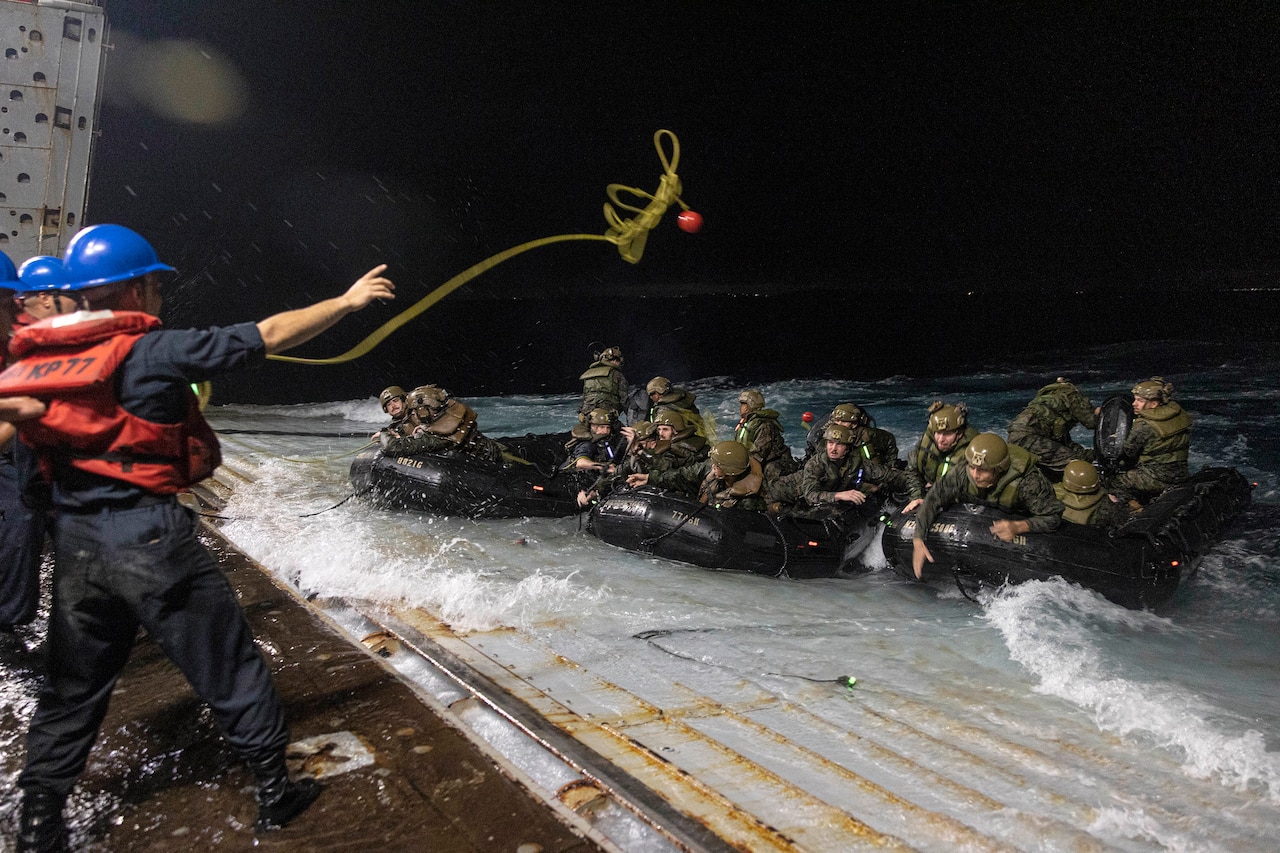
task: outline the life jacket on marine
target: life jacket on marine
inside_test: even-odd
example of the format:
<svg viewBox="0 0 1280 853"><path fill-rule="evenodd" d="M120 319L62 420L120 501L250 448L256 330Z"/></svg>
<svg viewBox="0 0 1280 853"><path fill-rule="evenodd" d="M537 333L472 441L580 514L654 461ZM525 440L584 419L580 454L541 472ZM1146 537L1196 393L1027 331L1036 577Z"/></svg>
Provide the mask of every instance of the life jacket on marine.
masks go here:
<svg viewBox="0 0 1280 853"><path fill-rule="evenodd" d="M477 435L476 427L478 420L478 414L464 403L456 399L450 401L441 413L430 421L424 421L420 424L428 432L463 447L468 446Z"/></svg>
<svg viewBox="0 0 1280 853"><path fill-rule="evenodd" d="M172 424L156 423L127 412L117 400L115 374L139 338L161 325L159 319L143 312L85 311L48 318L18 331L10 342L11 352L20 359L0 375L0 396L33 396L47 403L48 411L39 419L17 424L20 438L39 453L44 476L51 479L55 465L65 464L81 471L129 483L156 494L173 494L206 479L222 461L217 438L201 414L197 395L184 385L188 406L184 420Z"/></svg>
<svg viewBox="0 0 1280 853"><path fill-rule="evenodd" d="M966 465L965 452L970 442L980 433L974 425L966 425L955 446L945 454L939 450L934 441L935 431L927 430L922 436L915 451L911 456L912 466L924 483L936 483L955 465Z"/></svg>
<svg viewBox="0 0 1280 853"><path fill-rule="evenodd" d="M1137 465L1152 464L1173 464L1185 466L1188 462L1190 438L1191 418L1177 402L1171 401L1159 406L1137 412L1136 416L1141 418L1154 428L1158 437L1148 442L1142 450Z"/></svg>
<svg viewBox="0 0 1280 853"><path fill-rule="evenodd" d="M626 393L626 384L624 376L616 366L597 360L579 377L583 384L583 400L580 407L581 412L586 413L595 408L603 408L616 412L621 411Z"/></svg>
<svg viewBox="0 0 1280 853"><path fill-rule="evenodd" d="M1008 468L991 488L987 490L987 497L980 497L978 488L974 484L971 477L966 476L966 493L972 501L998 507L1008 512L1019 512L1016 508L1018 485L1030 471L1034 469L1038 461L1038 456L1016 445L1007 444L1010 463Z"/></svg>
<svg viewBox="0 0 1280 853"><path fill-rule="evenodd" d="M712 503L720 506L731 507L748 498L757 497L763 503L762 491L764 480L763 470L759 461L753 455L749 460L748 472L730 477L717 478L709 471L700 487L698 499L702 504Z"/></svg>
<svg viewBox="0 0 1280 853"><path fill-rule="evenodd" d="M1101 501L1105 496L1105 492L1101 487L1089 494L1081 494L1068 491L1062 482L1054 484L1054 490L1057 497L1066 508L1062 514L1062 518L1067 521L1086 526L1090 524L1094 516L1101 505Z"/></svg>
<svg viewBox="0 0 1280 853"><path fill-rule="evenodd" d="M854 429L855 441L862 440L855 445L855 452L859 453L864 459L878 462L886 467L896 467L898 452L896 438L890 432L871 425L865 425Z"/></svg>
<svg viewBox="0 0 1280 853"><path fill-rule="evenodd" d="M772 456L765 457L761 449L756 447L755 440L760 430L765 423L772 421L777 428L781 437L782 427L779 421L780 413L771 409L759 409L751 412L741 418L734 430L734 439L745 446L760 458L763 463L767 464L782 457L782 450L778 448L772 448L773 452ZM785 448L785 442L777 442Z"/></svg>

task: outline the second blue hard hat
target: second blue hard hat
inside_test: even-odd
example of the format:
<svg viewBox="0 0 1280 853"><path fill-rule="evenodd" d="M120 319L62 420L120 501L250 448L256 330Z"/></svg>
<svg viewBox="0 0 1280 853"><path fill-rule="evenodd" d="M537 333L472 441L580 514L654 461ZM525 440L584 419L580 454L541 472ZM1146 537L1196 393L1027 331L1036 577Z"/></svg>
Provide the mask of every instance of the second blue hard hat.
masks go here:
<svg viewBox="0 0 1280 853"><path fill-rule="evenodd" d="M139 234L124 226L108 224L85 227L71 239L63 255L63 282L58 289L75 291L125 281L155 272L174 272L174 268L161 262L152 246Z"/></svg>

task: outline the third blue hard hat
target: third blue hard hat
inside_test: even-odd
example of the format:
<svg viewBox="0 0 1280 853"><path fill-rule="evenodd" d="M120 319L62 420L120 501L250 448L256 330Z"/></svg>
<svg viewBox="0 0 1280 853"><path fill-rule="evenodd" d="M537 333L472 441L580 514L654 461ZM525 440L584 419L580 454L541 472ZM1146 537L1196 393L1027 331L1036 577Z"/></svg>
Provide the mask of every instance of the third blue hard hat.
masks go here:
<svg viewBox="0 0 1280 853"><path fill-rule="evenodd" d="M87 227L78 232L69 243L63 257L64 281L60 289L75 291L125 281L155 272L173 272L174 268L160 262L156 252L142 236L126 227L112 224L104 224Z"/></svg>
<svg viewBox="0 0 1280 853"><path fill-rule="evenodd" d="M35 256L24 262L18 270L18 276L21 286L21 291L25 293L41 292L61 289L64 282L63 264L59 258L50 256Z"/></svg>
<svg viewBox="0 0 1280 853"><path fill-rule="evenodd" d="M0 288L9 289L17 289L10 284L15 284L18 280L18 275L17 270L10 258L2 252L0 252Z"/></svg>

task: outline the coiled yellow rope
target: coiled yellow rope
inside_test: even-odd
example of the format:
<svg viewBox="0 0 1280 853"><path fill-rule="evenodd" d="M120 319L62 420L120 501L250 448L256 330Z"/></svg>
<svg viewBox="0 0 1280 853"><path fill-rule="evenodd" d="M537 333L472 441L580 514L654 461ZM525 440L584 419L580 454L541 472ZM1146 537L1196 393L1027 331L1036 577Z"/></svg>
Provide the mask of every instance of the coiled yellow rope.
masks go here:
<svg viewBox="0 0 1280 853"><path fill-rule="evenodd" d="M535 248L560 242L583 240L606 241L616 245L623 259L634 264L640 260L649 234L673 202L686 210L690 209L680 198L682 186L676 171L679 160L679 143L675 133L661 128L654 134L654 143L664 170L656 193L652 194L639 189L618 184L607 185L606 192L613 204L605 203L604 214L609 227L604 234L563 234L530 241L498 253L455 276L382 326L346 353L328 359L315 359L272 354L266 357L273 360L306 364L336 364L350 361L365 355L391 334L461 286L502 262ZM617 197L621 191L650 202L643 208L625 204ZM669 158L663 148L664 137L671 140L672 152ZM613 206L635 213L633 218L623 218Z"/></svg>

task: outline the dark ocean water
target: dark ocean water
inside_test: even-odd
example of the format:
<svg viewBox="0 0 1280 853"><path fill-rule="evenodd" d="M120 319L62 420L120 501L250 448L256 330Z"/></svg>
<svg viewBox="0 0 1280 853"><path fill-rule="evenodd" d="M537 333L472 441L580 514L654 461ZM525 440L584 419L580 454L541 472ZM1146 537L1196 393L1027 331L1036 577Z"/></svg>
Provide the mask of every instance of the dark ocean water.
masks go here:
<svg viewBox="0 0 1280 853"><path fill-rule="evenodd" d="M1200 363L1205 344L1222 344L1224 358L1264 358L1280 344L1280 290L1224 292L1171 289L1163 293L1109 292L1052 293L992 290L948 296L851 284L847 289L763 294L722 292L683 296L607 295L589 290L581 295L510 299L447 298L413 320L365 357L339 366L279 365L226 380L215 387L215 402L284 403L346 399L377 392L387 385L440 384L463 396L527 393L571 393L581 388L577 378L602 345L619 345L625 353L624 374L635 385L660 374L681 382L709 376L730 376L751 384L799 377L867 380L888 376L939 377L1016 369L1023 363L1048 363L1050 372L1073 372L1123 364L1131 340L1147 347L1158 341L1159 364L1133 365L1135 373L1170 371ZM406 288L394 304L370 308L291 354L323 359L345 352L419 296Z"/></svg>

